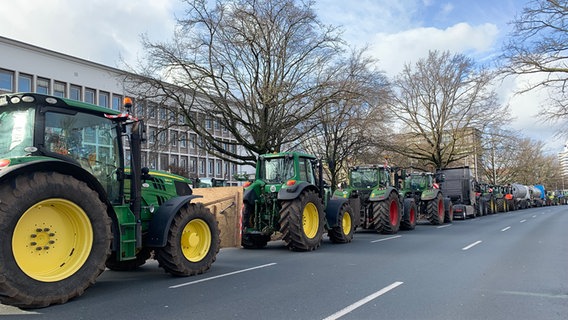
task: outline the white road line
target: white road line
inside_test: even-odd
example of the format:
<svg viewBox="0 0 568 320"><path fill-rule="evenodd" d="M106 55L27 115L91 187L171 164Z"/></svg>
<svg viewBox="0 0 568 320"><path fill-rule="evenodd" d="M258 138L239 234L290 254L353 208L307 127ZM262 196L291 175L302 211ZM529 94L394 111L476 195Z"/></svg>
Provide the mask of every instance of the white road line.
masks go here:
<svg viewBox="0 0 568 320"><path fill-rule="evenodd" d="M477 241L461 249L464 251L469 249L483 242L480 240L478 241Z"/></svg>
<svg viewBox="0 0 568 320"><path fill-rule="evenodd" d="M508 230L512 227L509 226L500 230L502 231L500 232L503 232Z"/></svg>
<svg viewBox="0 0 568 320"><path fill-rule="evenodd" d="M532 218L536 218L537 216L538 215L533 215Z"/></svg>
<svg viewBox="0 0 568 320"><path fill-rule="evenodd" d="M171 286L169 288L173 289L198 283L216 279L240 273L254 270L271 266L276 265L276 263L271 263L263 265L240 270L228 273L215 276L198 280L194 281Z"/></svg>
<svg viewBox="0 0 568 320"><path fill-rule="evenodd" d="M448 225L437 226L436 228L440 229L441 228L445 228L450 226L453 224L446 224Z"/></svg>
<svg viewBox="0 0 568 320"><path fill-rule="evenodd" d="M367 303L392 290L393 289L403 284L403 282L397 281L386 287L360 300L355 303L350 305L343 309L323 319L324 320L335 320L349 313Z"/></svg>
<svg viewBox="0 0 568 320"><path fill-rule="evenodd" d="M519 222L522 223L523 223L527 221L528 220L524 219Z"/></svg>
<svg viewBox="0 0 568 320"><path fill-rule="evenodd" d="M374 243L383 241L390 240L402 237L401 235L396 235L398 236L394 236L386 238L375 240L371 241L371 243Z"/></svg>

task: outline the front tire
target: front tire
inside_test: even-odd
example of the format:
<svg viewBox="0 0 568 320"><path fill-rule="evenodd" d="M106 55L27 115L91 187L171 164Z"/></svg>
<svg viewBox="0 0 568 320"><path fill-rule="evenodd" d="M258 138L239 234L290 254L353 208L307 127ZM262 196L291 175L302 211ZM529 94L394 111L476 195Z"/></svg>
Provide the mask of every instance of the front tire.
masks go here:
<svg viewBox="0 0 568 320"><path fill-rule="evenodd" d="M443 223L444 221L445 213L444 208L444 204L442 196L439 192L437 196L437 197L432 200L429 201L427 205L427 209L428 217L429 222L434 225L439 225Z"/></svg>
<svg viewBox="0 0 568 320"><path fill-rule="evenodd" d="M24 308L38 308L63 303L82 294L105 269L105 262L109 256L112 238L110 221L105 204L99 199L99 195L84 183L71 176L55 173L37 172L20 176L6 183L0 189L0 302L6 304Z"/></svg>
<svg viewBox="0 0 568 320"><path fill-rule="evenodd" d="M398 197L395 192L391 192L387 200L378 202L373 205L374 213L374 217L378 217L378 223L375 227L378 232L384 234L396 234L400 227L401 214L399 204Z"/></svg>
<svg viewBox="0 0 568 320"><path fill-rule="evenodd" d="M414 230L417 222L417 208L416 203L414 199L406 198L408 199L404 199L403 210L404 211L403 216L401 220L400 229L405 230Z"/></svg>
<svg viewBox="0 0 568 320"><path fill-rule="evenodd" d="M341 207L339 213L339 225L334 227L328 231L328 235L330 239L333 243L347 243L352 241L354 232L353 215L351 207L348 203L344 203Z"/></svg>
<svg viewBox="0 0 568 320"><path fill-rule="evenodd" d="M280 222L282 236L283 240L288 248L295 251L311 251L316 249L321 245L324 229L324 216L323 205L317 193L311 190L304 190L298 198L288 201L283 201L280 212Z"/></svg>
<svg viewBox="0 0 568 320"><path fill-rule="evenodd" d="M208 270L216 259L220 246L220 240L218 224L213 214L200 203L188 203L178 211L171 224L166 245L165 247L155 249L155 257L161 267L167 272L176 276L188 276L200 274Z"/></svg>

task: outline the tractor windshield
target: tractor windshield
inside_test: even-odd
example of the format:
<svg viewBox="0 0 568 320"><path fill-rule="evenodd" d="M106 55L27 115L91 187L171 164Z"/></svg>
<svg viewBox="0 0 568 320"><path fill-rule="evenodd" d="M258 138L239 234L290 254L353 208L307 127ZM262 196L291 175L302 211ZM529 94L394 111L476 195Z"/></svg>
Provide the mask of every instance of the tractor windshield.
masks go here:
<svg viewBox="0 0 568 320"><path fill-rule="evenodd" d="M260 178L268 183L282 183L290 179L294 178L294 163L292 158L286 157L281 157L277 158L267 158L263 159L261 163Z"/></svg>
<svg viewBox="0 0 568 320"><path fill-rule="evenodd" d="M27 155L32 151L26 148L33 147L33 133L35 112L35 108L28 108L26 109L8 109L0 112L0 158L7 158Z"/></svg>
<svg viewBox="0 0 568 320"><path fill-rule="evenodd" d="M414 174L412 175L406 179L405 186L406 189L418 190L422 190L428 188L429 186L429 177L426 175L420 175Z"/></svg>
<svg viewBox="0 0 568 320"><path fill-rule="evenodd" d="M381 171L375 168L365 168L363 169L359 168L359 169L351 171L351 186L355 188L371 188L377 186L380 179L379 175Z"/></svg>

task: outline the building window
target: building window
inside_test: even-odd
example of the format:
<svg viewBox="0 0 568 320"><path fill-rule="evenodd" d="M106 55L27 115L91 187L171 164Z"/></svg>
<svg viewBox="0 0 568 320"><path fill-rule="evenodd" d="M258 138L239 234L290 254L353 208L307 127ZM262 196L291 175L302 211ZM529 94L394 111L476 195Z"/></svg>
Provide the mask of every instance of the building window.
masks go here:
<svg viewBox="0 0 568 320"><path fill-rule="evenodd" d="M196 147L196 138L197 140L196 134L190 134L190 147L191 149L195 149Z"/></svg>
<svg viewBox="0 0 568 320"><path fill-rule="evenodd" d="M66 84L62 82L56 82L58 81L54 82L54 96L60 97L61 98L65 98L66 96Z"/></svg>
<svg viewBox="0 0 568 320"><path fill-rule="evenodd" d="M204 175L205 175L205 165L206 167L205 161L204 159L200 159L199 162L199 174Z"/></svg>
<svg viewBox="0 0 568 320"><path fill-rule="evenodd" d="M212 129L212 120L210 119L206 119L205 122L205 126L206 130L208 130Z"/></svg>
<svg viewBox="0 0 568 320"><path fill-rule="evenodd" d="M190 166L189 171L192 173L196 173L197 167L197 161L194 157L193 159L190 159Z"/></svg>
<svg viewBox="0 0 568 320"><path fill-rule="evenodd" d="M216 163L216 175L218 176L222 176L222 162L221 160L217 160Z"/></svg>
<svg viewBox="0 0 568 320"><path fill-rule="evenodd" d="M95 91L94 89L86 88L85 91L85 99L84 101L88 103L95 104Z"/></svg>
<svg viewBox="0 0 568 320"><path fill-rule="evenodd" d="M9 92L13 92L14 80L14 72L6 70L1 70L0 68L0 90Z"/></svg>
<svg viewBox="0 0 568 320"><path fill-rule="evenodd" d="M144 104L142 103L136 103L135 111L135 115L138 117L144 117Z"/></svg>
<svg viewBox="0 0 568 320"><path fill-rule="evenodd" d="M112 97L112 109L116 110L120 110L122 102L122 97L121 95L113 94Z"/></svg>
<svg viewBox="0 0 568 320"><path fill-rule="evenodd" d="M36 92L42 94L49 94L50 92L50 81L49 79L41 78L37 78Z"/></svg>
<svg viewBox="0 0 568 320"><path fill-rule="evenodd" d="M161 131L159 134L159 141L162 146L164 146L166 144L167 138L167 133L165 131Z"/></svg>
<svg viewBox="0 0 568 320"><path fill-rule="evenodd" d="M171 143L173 147L177 146L178 137L178 133L176 131L172 131L171 134Z"/></svg>
<svg viewBox="0 0 568 320"><path fill-rule="evenodd" d="M162 121L166 120L167 112L168 111L164 108L160 108L159 112L160 118L159 116L159 120L163 120Z"/></svg>
<svg viewBox="0 0 568 320"><path fill-rule="evenodd" d="M108 92L99 91L99 98L98 102L99 106L105 107L108 108L109 106L109 102L110 96Z"/></svg>
<svg viewBox="0 0 568 320"><path fill-rule="evenodd" d="M78 101L80 101L82 100L81 87L76 85L71 85L70 88L70 99Z"/></svg>
<svg viewBox="0 0 568 320"><path fill-rule="evenodd" d="M150 104L148 108L148 113L150 118L155 119L156 117L156 110L157 106L154 104Z"/></svg>
<svg viewBox="0 0 568 320"><path fill-rule="evenodd" d="M20 92L31 92L32 90L32 82L33 77L30 75L23 74L19 74L18 79L18 89L16 89Z"/></svg>
<svg viewBox="0 0 568 320"><path fill-rule="evenodd" d="M211 176L215 175L214 174L215 165L215 161L212 159L210 159L209 162L209 167L208 174Z"/></svg>
<svg viewBox="0 0 568 320"><path fill-rule="evenodd" d="M182 156L180 160L180 166L183 171L187 171L188 167L187 168L188 164L188 160L186 156Z"/></svg>
<svg viewBox="0 0 568 320"><path fill-rule="evenodd" d="M154 128L150 128L148 134L148 142L151 143L155 143L156 139L156 129Z"/></svg>
<svg viewBox="0 0 568 320"><path fill-rule="evenodd" d="M216 119L214 122L214 126L215 130L219 130L221 129L221 125L219 120Z"/></svg>
<svg viewBox="0 0 568 320"><path fill-rule="evenodd" d="M180 137L180 147L185 148L187 147L187 133L182 133Z"/></svg>

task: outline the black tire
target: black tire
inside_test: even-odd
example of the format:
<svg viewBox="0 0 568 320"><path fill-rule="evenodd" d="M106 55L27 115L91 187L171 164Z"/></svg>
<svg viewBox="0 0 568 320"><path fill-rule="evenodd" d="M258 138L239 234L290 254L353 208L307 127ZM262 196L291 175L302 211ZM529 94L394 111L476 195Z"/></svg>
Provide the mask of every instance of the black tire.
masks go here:
<svg viewBox="0 0 568 320"><path fill-rule="evenodd" d="M105 262L109 256L112 238L111 229L111 221L107 214L107 207L99 198L99 194L74 177L57 173L36 172L20 176L4 183L0 190L0 303L25 308L37 308L64 303L73 298L81 295L97 278L105 270ZM37 266L43 267L38 270Z"/></svg>
<svg viewBox="0 0 568 320"><path fill-rule="evenodd" d="M325 218L322 201L314 190L304 190L298 198L288 201L283 201L281 206L279 223L281 227L282 238L288 248L294 251L311 251L317 249L321 244L324 231Z"/></svg>
<svg viewBox="0 0 568 320"><path fill-rule="evenodd" d="M109 257L106 262L106 267L111 270L116 271L129 271L134 270L140 267L145 264L147 260L151 257L152 249L145 247L140 249L140 250L136 255L135 259L123 261L118 261L116 256L116 252L112 252L112 253Z"/></svg>
<svg viewBox="0 0 568 320"><path fill-rule="evenodd" d="M241 237L241 246L246 249L257 249L264 248L270 240L270 235L260 234L254 234L248 233L247 229L254 227L254 206L248 203L244 203L243 208L242 218Z"/></svg>
<svg viewBox="0 0 568 320"><path fill-rule="evenodd" d="M354 218L352 209L348 202L345 202L341 207L339 213L338 222L339 220L339 225L333 227L328 231L328 235L330 239L333 243L348 243L352 241L354 232Z"/></svg>
<svg viewBox="0 0 568 320"><path fill-rule="evenodd" d="M438 193L437 197L427 202L427 214L429 222L434 225L439 225L443 223L445 214L444 207L444 202L441 194Z"/></svg>
<svg viewBox="0 0 568 320"><path fill-rule="evenodd" d="M202 203L188 203L179 210L171 223L169 232L167 242L165 247L155 249L155 258L161 267L167 272L175 276L188 276L200 274L208 270L216 259L216 256L220 248L220 237L218 223L213 215ZM197 243L189 244L190 238L194 243L197 239Z"/></svg>
<svg viewBox="0 0 568 320"><path fill-rule="evenodd" d="M444 223L452 223L454 214L453 204L451 200L448 200L444 201L444 207L445 211L444 218ZM464 211L464 219L465 221L465 216L466 214Z"/></svg>
<svg viewBox="0 0 568 320"><path fill-rule="evenodd" d="M504 198L498 198L500 199L496 199L495 204L497 213L498 212L506 212L506 203Z"/></svg>
<svg viewBox="0 0 568 320"><path fill-rule="evenodd" d="M377 202L373 205L374 215L374 219L378 218L375 228L379 233L386 234L395 234L399 231L400 227L401 219L401 209L399 204L398 195L396 192L391 192L388 198L384 201Z"/></svg>
<svg viewBox="0 0 568 320"><path fill-rule="evenodd" d="M400 225L400 230L414 230L417 222L417 209L416 202L412 199L406 198L408 199L404 199L403 208L403 214Z"/></svg>

